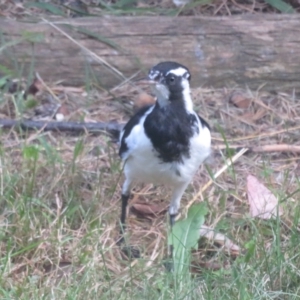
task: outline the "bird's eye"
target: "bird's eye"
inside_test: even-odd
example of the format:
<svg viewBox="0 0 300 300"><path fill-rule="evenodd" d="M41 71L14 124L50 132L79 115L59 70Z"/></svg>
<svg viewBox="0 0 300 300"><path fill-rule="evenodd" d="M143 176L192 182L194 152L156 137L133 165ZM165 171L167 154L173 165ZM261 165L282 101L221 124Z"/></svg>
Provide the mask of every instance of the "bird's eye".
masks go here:
<svg viewBox="0 0 300 300"><path fill-rule="evenodd" d="M172 76L169 78L169 82L172 84L176 83L175 82L175 78L176 77Z"/></svg>

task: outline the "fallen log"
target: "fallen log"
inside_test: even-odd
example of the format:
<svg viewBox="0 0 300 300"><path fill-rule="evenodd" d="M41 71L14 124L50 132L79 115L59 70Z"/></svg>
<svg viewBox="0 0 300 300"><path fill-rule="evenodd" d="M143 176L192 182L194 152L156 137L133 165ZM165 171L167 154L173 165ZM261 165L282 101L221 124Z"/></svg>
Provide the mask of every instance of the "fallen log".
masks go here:
<svg viewBox="0 0 300 300"><path fill-rule="evenodd" d="M300 15L255 14L225 17L166 17L162 16L152 17L125 16L117 17L110 16L69 19L56 19L52 21L24 22L4 19L0 20L1 45L0 50L0 65L20 73L23 69L23 75L27 77L29 70L35 70L47 81L56 81L60 80L69 85L81 85L88 81L97 79L102 86L108 88L116 85L140 70L146 71L149 67L163 60L175 60L188 66L192 73L192 85L216 87L233 86L249 87L254 90L262 87L267 90L300 90L299 72L300 58L300 37L299 33Z"/></svg>

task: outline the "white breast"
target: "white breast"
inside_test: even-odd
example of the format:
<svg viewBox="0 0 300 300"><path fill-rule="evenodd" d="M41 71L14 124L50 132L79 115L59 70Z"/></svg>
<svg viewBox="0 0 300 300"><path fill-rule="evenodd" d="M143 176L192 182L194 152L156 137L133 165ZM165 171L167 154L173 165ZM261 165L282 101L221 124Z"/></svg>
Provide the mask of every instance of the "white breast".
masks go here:
<svg viewBox="0 0 300 300"><path fill-rule="evenodd" d="M192 180L192 178L198 169L201 164L209 157L211 149L211 137L210 130L206 127L203 128L200 124L200 130L199 134L195 134L192 138L190 144L190 157L184 159L182 164L178 164L178 168L180 172L182 177L188 179Z"/></svg>
<svg viewBox="0 0 300 300"><path fill-rule="evenodd" d="M126 177L140 182L159 183L173 186L181 182L191 181L195 173L198 169L201 163L209 156L210 152L211 137L209 129L199 124L199 134L196 133L191 139L190 146L190 158L184 158L182 162L163 163L158 157L157 153L154 149L150 140L146 134L143 126L146 116L144 116L136 126L132 130L128 137L125 140L129 149L122 158L125 162L124 170ZM147 113L147 116L153 109L152 107Z"/></svg>

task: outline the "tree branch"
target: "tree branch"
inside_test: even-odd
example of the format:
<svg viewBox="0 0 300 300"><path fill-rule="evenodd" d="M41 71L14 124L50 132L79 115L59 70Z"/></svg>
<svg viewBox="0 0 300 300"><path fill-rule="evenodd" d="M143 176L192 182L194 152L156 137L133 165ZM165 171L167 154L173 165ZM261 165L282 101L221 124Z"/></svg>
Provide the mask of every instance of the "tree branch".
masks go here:
<svg viewBox="0 0 300 300"><path fill-rule="evenodd" d="M44 129L42 130L47 131L84 132L84 131L92 133L102 133L104 132L110 134L114 138L118 138L121 130L125 124L120 124L116 122L98 122L94 123L90 122L87 123L83 122L72 122L40 121L20 120L4 119L0 119L0 127L4 128L8 128L19 127L25 130Z"/></svg>

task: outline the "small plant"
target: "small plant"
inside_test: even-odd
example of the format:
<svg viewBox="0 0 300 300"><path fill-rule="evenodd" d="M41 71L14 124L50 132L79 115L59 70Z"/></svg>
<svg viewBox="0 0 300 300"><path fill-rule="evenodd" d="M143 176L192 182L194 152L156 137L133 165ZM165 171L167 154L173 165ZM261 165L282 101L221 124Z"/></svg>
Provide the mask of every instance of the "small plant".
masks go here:
<svg viewBox="0 0 300 300"><path fill-rule="evenodd" d="M207 214L208 210L205 203L200 203L194 205L190 207L188 211L187 218L176 222L171 231L168 238L168 243L173 246L173 251L174 271L176 276L180 279L188 276L190 267L191 257L191 250L197 248L200 233L200 229L204 222L205 215Z"/></svg>

